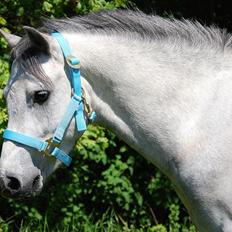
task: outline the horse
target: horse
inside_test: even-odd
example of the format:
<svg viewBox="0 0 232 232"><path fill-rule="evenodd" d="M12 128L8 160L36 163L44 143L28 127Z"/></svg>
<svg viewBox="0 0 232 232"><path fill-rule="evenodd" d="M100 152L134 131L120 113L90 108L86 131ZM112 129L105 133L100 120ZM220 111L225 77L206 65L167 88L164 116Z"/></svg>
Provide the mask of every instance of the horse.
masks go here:
<svg viewBox="0 0 232 232"><path fill-rule="evenodd" d="M1 154L0 165L0 184L2 194L14 197L33 196L40 193L46 180L64 162L67 166L71 161L68 154L83 133L88 123L101 125L113 131L129 145L160 169L172 182L177 193L186 207L196 227L202 232L231 231L232 227L232 153L232 36L224 29L220 29L214 26L208 27L197 22L164 18L152 15L147 15L139 11L117 10L101 12L67 19L45 19L41 28L24 27L25 35L22 37L1 31L12 50L11 57L11 75L4 92L7 103L9 119ZM57 128L64 122L73 100L77 108L71 112L58 145L54 141L57 134ZM78 95L70 80L76 74L79 79ZM93 122L90 115L95 112L98 118ZM58 150L58 154L53 154L53 150Z"/></svg>

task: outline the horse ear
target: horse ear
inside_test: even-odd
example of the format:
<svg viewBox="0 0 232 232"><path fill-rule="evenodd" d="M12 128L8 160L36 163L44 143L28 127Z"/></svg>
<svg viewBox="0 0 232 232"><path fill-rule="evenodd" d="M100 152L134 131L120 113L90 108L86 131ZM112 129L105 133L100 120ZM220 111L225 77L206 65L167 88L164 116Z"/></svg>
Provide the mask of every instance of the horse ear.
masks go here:
<svg viewBox="0 0 232 232"><path fill-rule="evenodd" d="M45 35L34 28L26 26L23 27L23 28L27 34L29 38L35 47L39 49L39 50L48 54L50 53L49 44L47 37Z"/></svg>
<svg viewBox="0 0 232 232"><path fill-rule="evenodd" d="M16 35L5 32L4 31L0 29L0 35L3 36L8 43L11 49L15 47L17 43L21 40L21 37L17 36Z"/></svg>

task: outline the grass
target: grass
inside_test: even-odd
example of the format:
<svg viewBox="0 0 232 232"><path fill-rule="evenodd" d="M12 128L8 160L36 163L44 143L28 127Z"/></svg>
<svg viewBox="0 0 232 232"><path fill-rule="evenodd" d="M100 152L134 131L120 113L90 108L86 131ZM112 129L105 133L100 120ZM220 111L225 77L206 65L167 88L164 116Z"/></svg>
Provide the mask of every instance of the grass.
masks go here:
<svg viewBox="0 0 232 232"><path fill-rule="evenodd" d="M48 222L46 217L39 221L33 221L26 222L22 221L17 226L13 218L12 220L4 221L0 219L0 232L30 232L34 231L39 232L167 232L164 226L158 225L148 228L136 228L132 225L129 226L118 217L115 213L111 212L106 212L97 222L93 222L90 216L86 221L81 221L75 217L68 225L52 226L52 222Z"/></svg>

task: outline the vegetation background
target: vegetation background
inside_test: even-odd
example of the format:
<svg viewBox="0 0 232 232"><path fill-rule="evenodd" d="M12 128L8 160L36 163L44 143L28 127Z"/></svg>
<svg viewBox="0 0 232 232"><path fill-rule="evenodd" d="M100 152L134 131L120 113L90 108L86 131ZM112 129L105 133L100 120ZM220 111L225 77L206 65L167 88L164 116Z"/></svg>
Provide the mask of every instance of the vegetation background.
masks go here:
<svg viewBox="0 0 232 232"><path fill-rule="evenodd" d="M13 231L116 231L180 232L197 231L192 224L187 212L176 195L170 182L154 166L150 164L111 132L103 128L90 126L88 130L77 144L73 153L74 161L70 168L61 168L52 178L41 195L33 199L20 200L4 199L0 197L0 232ZM196 0L192 1L178 0L68 0L0 0L0 27L7 31L21 35L23 25L38 26L42 16L51 17L69 17L99 10L132 7L136 7L147 13L156 13L166 17L187 18L196 19L205 24L215 24L232 30L232 20L229 0ZM7 118L5 104L2 93L9 75L9 49L5 41L1 37L0 42L0 135L6 126ZM3 142L0 138L0 147Z"/></svg>

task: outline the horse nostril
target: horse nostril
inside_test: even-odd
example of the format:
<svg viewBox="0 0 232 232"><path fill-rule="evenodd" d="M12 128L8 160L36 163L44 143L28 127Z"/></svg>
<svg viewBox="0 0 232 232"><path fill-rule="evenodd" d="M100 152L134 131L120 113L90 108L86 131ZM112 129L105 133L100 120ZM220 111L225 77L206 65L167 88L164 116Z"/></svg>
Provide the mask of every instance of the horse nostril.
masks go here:
<svg viewBox="0 0 232 232"><path fill-rule="evenodd" d="M37 175L33 181L32 187L34 188L35 187L39 185L40 179L40 175Z"/></svg>
<svg viewBox="0 0 232 232"><path fill-rule="evenodd" d="M10 190L19 190L21 187L20 183L18 179L14 177L7 176L7 179L9 179L9 181L7 185L8 186Z"/></svg>

